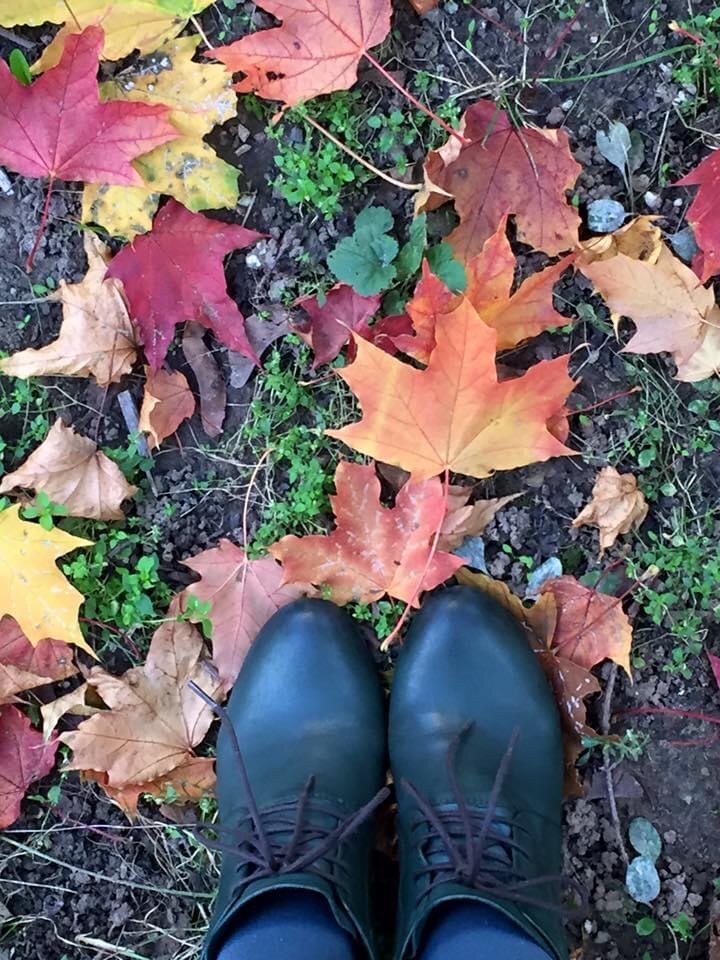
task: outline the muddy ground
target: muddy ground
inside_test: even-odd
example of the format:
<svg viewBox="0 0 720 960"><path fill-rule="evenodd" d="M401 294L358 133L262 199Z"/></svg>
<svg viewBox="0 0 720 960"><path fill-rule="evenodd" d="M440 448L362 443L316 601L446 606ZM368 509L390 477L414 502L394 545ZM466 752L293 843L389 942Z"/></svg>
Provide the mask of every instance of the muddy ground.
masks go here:
<svg viewBox="0 0 720 960"><path fill-rule="evenodd" d="M382 48L382 62L409 78L422 69L435 77L428 96L436 106L453 97L463 106L480 96L509 96L528 122L567 129L575 156L584 167L577 190L581 213L593 198L612 197L638 212L658 212L668 236L682 228L691 193L668 185L705 155L703 131L716 132L718 113L713 103L690 115L679 108L688 94L672 77L674 38L666 23L688 15L686 2L588 2L571 23L567 3L530 3L527 12L507 0L496 0L492 8L449 1L422 20L398 0L393 38ZM598 671L605 691L590 708L590 720L600 728L604 717L618 736L630 728L648 736L639 758L623 760L615 770L617 817L612 816L599 750L591 751L584 772L586 797L566 802L566 872L587 889L589 917L568 923L571 942L584 959L706 957L714 878L720 876L720 790L716 778L720 749L709 724L675 715L628 714L623 711L651 707L715 714L719 696L702 652L688 657L686 673L667 671L676 642L665 627L654 625L638 601L630 600L637 643L633 685L620 673L609 690L609 665ZM568 527L589 496L597 467L610 462L653 484L650 517L642 533L711 515L717 537L720 484L720 450L710 442L699 449L681 442L718 414L717 392L702 413L688 409L697 390L672 381L673 365L662 357L626 359L585 279L567 274L558 290L557 307L576 325L538 338L505 360L518 369L565 351L574 351L572 370L583 378L571 401L581 411L636 385L640 390L571 419L571 443L582 455L503 474L476 485L481 497L526 490L526 496L500 514L487 535L488 570L522 589L528 556L534 565L556 555L576 577L605 568L634 550L632 538L615 547L599 565L595 533ZM58 772L32 788L23 818L0 839L0 960L131 957L189 960L198 952L216 876L215 857L166 824L157 808L147 806L133 826L92 786ZM245 312L287 299L317 278L326 283L325 256L369 202L390 207L401 233L412 212L410 196L374 179L342 192L343 212L328 221L310 209L291 208L270 185L275 149L263 122L240 106L239 115L210 138L223 157L241 166L243 191L253 202L224 217L269 234L250 270L243 251L229 258L229 289ZM155 525L161 547L161 575L174 591L189 580L179 561L227 537L241 539L240 516L249 474L236 466L241 457L210 457L198 417L156 456L141 499L131 510L141 531ZM0 196L0 300L21 302L33 297L31 285L50 278L80 279L85 267L79 228L80 185L64 184L52 200L50 224L31 277L23 271L43 202L43 183L11 175L13 194ZM114 387L106 392L85 381L47 379L51 410L112 449L128 442ZM647 816L663 836L662 893L651 910L635 905L625 890L622 838L634 816ZM0 349L8 351L48 343L59 327L59 307L45 303L2 306ZM595 149L596 131L619 119L644 139L645 155L630 198L620 175ZM232 12L219 3L199 18L211 42L245 33L248 17L257 28L271 22L253 4L240 2ZM241 389L231 388L222 450L242 450L243 430L260 373ZM646 472L636 461L649 410L661 424L660 454ZM360 81L386 113L401 104L395 92L366 70ZM32 60L53 29L18 31ZM292 483L276 468L263 483L279 497L292 496ZM720 654L718 625L704 614L698 638ZM2 436L17 436L27 427L27 413L6 418ZM536 269L544 259L517 246L521 273ZM649 939L637 935L636 921L654 915L658 931ZM417 144L408 149L409 177L416 179L423 150ZM207 341L229 380L226 350ZM130 377L121 387L141 397L141 377ZM250 535L261 519L262 505L253 500ZM293 363L297 347L284 345L282 363ZM642 66L594 76L645 58ZM431 221L436 232L447 227L444 213ZM183 356L175 350L169 363L185 370ZM60 785L59 799L48 803L48 790ZM0 37L0 56L15 44ZM645 193L657 196L649 210ZM522 43L524 14L530 22Z"/></svg>

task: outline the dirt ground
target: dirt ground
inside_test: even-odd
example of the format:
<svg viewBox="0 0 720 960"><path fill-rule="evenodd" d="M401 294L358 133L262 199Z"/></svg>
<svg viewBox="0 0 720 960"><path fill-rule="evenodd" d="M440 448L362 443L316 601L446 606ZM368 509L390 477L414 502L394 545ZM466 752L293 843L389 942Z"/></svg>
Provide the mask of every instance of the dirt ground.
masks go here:
<svg viewBox="0 0 720 960"><path fill-rule="evenodd" d="M428 95L436 106L455 100L463 107L481 96L508 96L528 123L565 128L583 172L576 188L582 214L591 200L611 196L632 209L621 175L596 151L595 134L618 120L642 136L646 154L633 186L634 211L658 213L668 237L683 227L691 191L668 186L704 155L703 131L717 131L718 109L711 103L690 118L678 108L684 90L672 77L674 38L665 25L688 14L686 0L587 2L573 23L567 13L580 4L530 2L527 11L509 0L495 0L493 7L447 0L423 20L416 17L405 0L396 0L395 31L380 53L382 62L408 79L421 70L435 78ZM586 888L590 908L587 918L567 923L571 941L584 960L706 957L715 878L720 877L720 790L714 780L720 745L709 724L680 715L625 712L656 707L714 715L720 696L702 652L689 656L686 670L668 670L676 640L634 600L635 647L634 682L605 666L598 672L605 691L590 708L591 723L620 735L629 729L647 737L638 757L623 757L612 772L617 811L610 810L601 751L590 751L583 772L586 796L566 802L566 872ZM488 571L522 589L529 557L535 566L556 555L576 577L603 569L633 552L631 539L617 546L599 563L595 532L568 526L589 497L597 468L610 462L656 487L646 531L665 531L710 515L719 534L720 445L684 443L720 411L719 393L710 393L706 408L693 407L696 388L672 381L673 365L662 357L622 357L603 308L582 276L567 273L558 289L556 306L575 326L541 336L503 359L518 370L562 352L573 351L572 373L583 378L571 401L579 412L638 385L640 389L571 419L571 444L581 455L509 472L476 485L481 497L527 491L495 520L486 537ZM0 837L0 960L127 957L187 960L197 956L217 874L215 857L149 805L132 826L93 786L58 772L32 788L23 819ZM324 259L360 210L372 202L388 207L402 225L411 219L411 196L373 179L342 193L343 212L328 221L311 209L291 207L270 184L276 145L265 133L265 121L241 112L209 139L224 158L240 166L242 191L253 203L220 215L269 234L250 265L244 251L230 257L229 289L246 314L328 280ZM241 538L241 510L251 468L241 465L250 402L263 372L228 392L229 412L223 436L209 448L197 417L154 457L151 482L131 510L141 532L153 527L161 547L161 577L174 591L191 579L178 562L226 537ZM13 194L0 196L0 350L47 344L59 327L60 308L44 302L28 306L33 285L54 277L77 281L84 273L78 184L61 185L52 200L50 224L31 276L23 271L43 202L43 183L12 176ZM83 380L46 379L51 410L108 448L125 445L128 433L116 399L121 387L141 399L141 378L105 391ZM624 887L627 824L635 815L651 819L663 838L661 895L650 910L633 903ZM253 3L239 2L232 12L218 2L199 18L211 42L225 41L270 21ZM292 497L294 483L276 467L263 481L265 501L252 503L250 535L260 522L267 497ZM384 113L403 106L398 95L367 70L359 88L381 101ZM710 613L702 612L698 637L720 654L720 629ZM645 470L635 456L646 431L654 431L657 457ZM54 30L19 30L32 60ZM3 422L2 437L19 436L27 426L27 409ZM544 261L516 244L521 276ZM408 147L409 179L419 176L422 145ZM652 937L639 936L636 921L652 914L658 925ZM297 347L287 343L279 349L284 365L296 363ZM227 351L213 342L211 347L229 382ZM439 212L430 222L436 233L447 230L447 213ZM190 373L180 352L171 352L170 364ZM0 37L0 55L6 57L14 44ZM47 803L48 791L60 784L59 800ZM378 866L393 869L382 855Z"/></svg>

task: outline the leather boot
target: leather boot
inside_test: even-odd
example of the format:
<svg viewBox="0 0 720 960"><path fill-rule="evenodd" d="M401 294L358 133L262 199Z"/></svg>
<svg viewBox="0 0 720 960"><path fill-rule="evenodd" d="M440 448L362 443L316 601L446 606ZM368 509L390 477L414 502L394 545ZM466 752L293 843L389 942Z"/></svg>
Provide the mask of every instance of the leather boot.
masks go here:
<svg viewBox="0 0 720 960"><path fill-rule="evenodd" d="M373 841L372 812L384 798L385 720L382 693L372 659L350 617L336 606L323 600L299 600L279 610L262 630L249 651L225 711L217 748L218 846L224 853L219 897L202 956L214 960L243 907L263 893L290 888L314 891L325 897L339 925L358 939L372 958L374 951L369 914L369 864Z"/></svg>
<svg viewBox="0 0 720 960"><path fill-rule="evenodd" d="M397 960L406 960L417 952L424 926L432 910L447 901L472 900L497 908L558 960L568 957L560 912L561 828L563 756L559 715L551 690L520 626L495 600L478 590L465 586L448 589L428 600L411 625L396 668L391 695L389 741L391 767L397 790L401 870L397 950Z"/></svg>

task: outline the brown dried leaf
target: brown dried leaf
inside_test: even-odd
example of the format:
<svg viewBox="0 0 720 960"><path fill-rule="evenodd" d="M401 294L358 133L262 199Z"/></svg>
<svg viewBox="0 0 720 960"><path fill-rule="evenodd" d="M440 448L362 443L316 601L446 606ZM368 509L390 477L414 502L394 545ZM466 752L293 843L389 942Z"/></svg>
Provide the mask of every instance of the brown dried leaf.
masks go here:
<svg viewBox="0 0 720 960"><path fill-rule="evenodd" d="M609 466L600 470L593 488L592 499L575 519L571 525L575 528L585 525L596 526L600 532L600 556L613 545L617 537L639 527L643 522L648 512L648 505L642 492L638 487L636 478L631 474L621 474L613 467Z"/></svg>
<svg viewBox="0 0 720 960"><path fill-rule="evenodd" d="M149 435L148 444L151 449L158 447L166 438L174 433L182 422L193 415L195 408L195 399L184 375L179 371L168 371L162 368L154 373L147 366L145 370L146 380L139 420L139 429Z"/></svg>
<svg viewBox="0 0 720 960"><path fill-rule="evenodd" d="M0 617L0 705L17 701L15 695L35 687L73 676L77 671L73 659L71 646L61 641L43 639L34 647L11 616Z"/></svg>
<svg viewBox="0 0 720 960"><path fill-rule="evenodd" d="M468 504L468 500L472 493L472 488L451 485L448 500L448 507L438 543L438 549L451 552L457 549L466 537L478 536L482 534L487 526L502 508L522 494L520 493L498 498L476 501L472 504Z"/></svg>
<svg viewBox="0 0 720 960"><path fill-rule="evenodd" d="M195 321L189 321L186 325L182 340L183 352L192 369L197 381L200 404L201 420L204 432L211 438L220 434L225 416L227 397L221 371L211 352L207 348L203 338L206 331L202 325Z"/></svg>

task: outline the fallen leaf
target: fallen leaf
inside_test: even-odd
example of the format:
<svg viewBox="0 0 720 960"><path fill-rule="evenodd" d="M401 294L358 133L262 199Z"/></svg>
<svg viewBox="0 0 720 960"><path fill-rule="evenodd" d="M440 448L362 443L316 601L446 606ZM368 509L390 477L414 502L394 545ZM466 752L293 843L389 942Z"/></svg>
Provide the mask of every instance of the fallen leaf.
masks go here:
<svg viewBox="0 0 720 960"><path fill-rule="evenodd" d="M89 770L83 772L84 778L98 783L109 797L117 804L130 819L134 819L138 812L138 802L141 796L149 795L157 799L163 799L174 804L182 804L193 803L208 795L212 795L216 780L214 759L193 756L175 768L169 773L153 781L119 787L110 786L107 774Z"/></svg>
<svg viewBox="0 0 720 960"><path fill-rule="evenodd" d="M663 247L655 263L634 259L620 252L610 259L588 263L579 262L578 267L591 281L614 315L614 323L621 316L628 316L638 329L624 349L627 353L655 353L665 351L671 353L678 368L677 379L687 381L704 379L712 375L720 364L720 308L716 304L712 290L704 288L694 273L671 253L667 247Z"/></svg>
<svg viewBox="0 0 720 960"><path fill-rule="evenodd" d="M464 299L455 310L447 314L436 332L437 343L425 370L418 370L358 338L356 362L338 371L360 400L364 414L361 421L327 433L370 457L408 470L414 480L428 479L447 469L475 477L484 477L499 469L510 469L572 452L549 432L547 422L555 415L564 416L564 403L575 384L567 374L568 356L538 363L520 378L498 382L495 364L496 332L484 324L469 302Z"/></svg>
<svg viewBox="0 0 720 960"><path fill-rule="evenodd" d="M460 486L451 486L449 502L438 543L439 549L451 552L457 549L465 538L481 535L497 513L505 506L523 494L519 493L507 496L476 501L470 505L468 501L473 489Z"/></svg>
<svg viewBox="0 0 720 960"><path fill-rule="evenodd" d="M648 513L648 505L642 492L638 487L636 478L631 474L620 474L614 467L608 466L599 471L593 490L591 500L574 520L572 526L576 528L585 525L596 526L600 531L600 556L613 545L619 535L627 533L641 525Z"/></svg>
<svg viewBox="0 0 720 960"><path fill-rule="evenodd" d="M252 314L245 319L245 326L249 341L257 356L261 357L265 350L276 341L290 332L290 328L288 312L281 304L269 304L260 315ZM256 366L252 360L234 351L228 351L228 361L231 369L230 376L230 385L236 389L243 387L247 382Z"/></svg>
<svg viewBox="0 0 720 960"><path fill-rule="evenodd" d="M195 399L185 376L179 371L169 371L161 368L154 373L146 366L145 371L146 378L139 420L139 429L149 435L148 444L151 449L159 447L162 442L176 431L182 422L193 415L195 408Z"/></svg>
<svg viewBox="0 0 720 960"><path fill-rule="evenodd" d="M170 621L162 624L154 634L145 664L130 669L121 677L113 676L100 667L93 667L87 677L88 684L95 689L108 708L83 721L76 731L62 733L59 738L74 751L68 769L107 772L109 786L116 788L145 783L163 777L193 758L192 749L205 737L213 718L212 709L186 685L191 679L211 697L219 698L223 689L201 662L204 648L202 639L195 627L185 622Z"/></svg>
<svg viewBox="0 0 720 960"><path fill-rule="evenodd" d="M137 324L151 369L157 371L165 358L176 324L189 320L195 320L212 331L227 346L258 360L244 330L242 315L227 293L222 258L232 250L244 248L260 239L262 235L243 227L228 225L189 211L172 199L157 214L152 231L136 238L132 245L124 247L110 263L108 274L123 282L132 317Z"/></svg>
<svg viewBox="0 0 720 960"><path fill-rule="evenodd" d="M541 589L542 594L552 593L557 605L557 624L551 645L555 653L589 670L605 659L611 659L624 669L631 676L629 657L632 643L632 627L617 598L586 587L573 577L565 575L545 582Z"/></svg>
<svg viewBox="0 0 720 960"><path fill-rule="evenodd" d="M310 320L304 326L296 325L296 330L311 347L314 353L313 369L334 359L350 338L351 330L364 336L364 331L369 330L368 322L378 311L382 295L361 296L348 284L338 283L328 291L321 305L316 295L309 295L295 300L295 306L300 307Z"/></svg>
<svg viewBox="0 0 720 960"><path fill-rule="evenodd" d="M76 716L91 716L101 711L99 707L86 704L86 696L90 688L86 681L72 691L49 702L41 705L40 710L43 720L43 737L46 742L54 731L60 719L69 713Z"/></svg>
<svg viewBox="0 0 720 960"><path fill-rule="evenodd" d="M6 26L21 24L40 26L45 23L67 24L44 50L40 59L33 67L33 71L47 70L59 61L67 34L98 23L103 27L105 34L102 56L108 60L118 60L137 49L142 53L151 52L183 30L190 16L198 13L211 4L212 0L124 0L120 3L107 0L72 0L69 4L63 0L22 0L21 4L13 0L0 0L0 23Z"/></svg>
<svg viewBox="0 0 720 960"><path fill-rule="evenodd" d="M423 15L427 13L438 6L439 0L409 0L411 5L419 15Z"/></svg>
<svg viewBox="0 0 720 960"><path fill-rule="evenodd" d="M403 333L393 338L393 343L397 350L427 364L435 344L435 330L440 319L448 314L462 302L463 297L453 294L443 282L432 272L428 260L423 260L422 273L411 299L406 306L407 315L412 324L412 333Z"/></svg>
<svg viewBox="0 0 720 960"><path fill-rule="evenodd" d="M142 185L142 179L130 164L136 157L176 138L178 133L169 121L169 109L163 106L116 101L100 102L96 78L99 54L103 44L103 31L98 27L89 27L80 34L68 35L60 63L27 87L15 79L5 61L0 60L0 163L25 176L49 178L49 190L57 179L132 185Z"/></svg>
<svg viewBox="0 0 720 960"><path fill-rule="evenodd" d="M234 88L242 93L254 93L262 98L281 101L288 107L320 95L350 88L356 82L358 65L366 51L383 42L390 30L391 0L354 0L350 3L308 3L304 0L261 0L262 8L282 21L281 26L253 33L227 46L211 49L206 55L221 60L232 73L243 72L247 76Z"/></svg>
<svg viewBox="0 0 720 960"><path fill-rule="evenodd" d="M693 268L703 282L720 273L720 219L717 206L717 192L720 181L720 154L714 150L692 170L677 182L675 186L695 186L699 188L687 212L686 217L693 227L696 241L701 250L693 259Z"/></svg>
<svg viewBox="0 0 720 960"><path fill-rule="evenodd" d="M94 656L93 652L82 636L77 619L78 610L84 598L66 579L56 565L56 560L80 547L92 546L92 542L71 535L57 528L47 531L38 524L20 520L19 505L13 505L0 512L0 580L3 584L3 591L0 595L0 616L7 615L13 617L32 645L36 647L40 640L50 638L78 646Z"/></svg>
<svg viewBox="0 0 720 960"><path fill-rule="evenodd" d="M182 344L183 352L195 376L200 402L201 423L207 436L214 437L221 434L226 411L227 395L222 372L215 358L204 342L204 327L195 321L188 321L183 333ZM254 354L254 349L248 339L249 351Z"/></svg>
<svg viewBox="0 0 720 960"><path fill-rule="evenodd" d="M137 488L128 484L118 466L98 449L94 441L78 434L58 418L45 439L19 468L5 476L0 483L0 494L6 494L18 488L32 489L46 493L50 500L65 507L69 515L99 520L125 519L121 506L124 500L135 495Z"/></svg>
<svg viewBox="0 0 720 960"><path fill-rule="evenodd" d="M459 260L466 263L479 253L505 215L515 215L518 240L552 256L577 245L580 220L576 209L567 202L566 191L572 188L582 169L570 153L568 136L564 130L516 126L507 113L488 100L480 100L466 110L461 128L462 135L471 142L464 146L454 137L438 150L430 152L425 164L426 190L419 194L417 212L433 209L453 198L461 222L447 238Z"/></svg>
<svg viewBox="0 0 720 960"><path fill-rule="evenodd" d="M661 229L655 225L658 218L654 216L639 216L612 233L593 237L580 242L580 253L577 258L578 263L610 259L620 253L634 259L656 264L664 247Z"/></svg>
<svg viewBox="0 0 720 960"><path fill-rule="evenodd" d="M16 701L17 694L41 685L65 679L77 673L73 660L71 647L63 642L46 639L40 640L37 646L33 646L12 617L4 616L0 618L0 705Z"/></svg>
<svg viewBox="0 0 720 960"><path fill-rule="evenodd" d="M386 594L417 607L420 592L432 589L450 577L465 561L440 550L431 555L431 542L443 519L445 505L440 481L436 478L405 484L397 494L394 507L384 507L380 501L381 487L374 466L341 461L335 473L336 494L330 498L337 526L329 535L286 536L269 548L270 554L282 563L286 583L309 582L328 589L332 600L341 605L353 601L364 603L376 601Z"/></svg>
<svg viewBox="0 0 720 960"><path fill-rule="evenodd" d="M30 784L48 774L54 765L58 744L56 738L45 744L41 734L32 727L28 718L13 705L0 706L0 829L7 828L20 816L21 802Z"/></svg>
<svg viewBox="0 0 720 960"><path fill-rule="evenodd" d="M117 382L132 369L136 356L135 335L119 281L106 277L109 248L88 231L83 240L88 262L88 271L80 283L70 284L61 279L58 290L49 297L62 303L63 321L57 339L46 346L36 349L27 349L0 360L0 371L24 379L34 376L53 375L84 377L93 376L100 387Z"/></svg>
<svg viewBox="0 0 720 960"><path fill-rule="evenodd" d="M201 579L188 587L180 597L181 607L185 597L191 595L211 604L209 616L212 624L212 638L213 662L223 683L229 688L234 683L246 654L259 631L276 610L299 597L316 593L309 584L283 585L283 569L271 557L249 560L242 549L225 538L218 545L184 561L184 565L200 575Z"/></svg>
<svg viewBox="0 0 720 960"><path fill-rule="evenodd" d="M237 114L237 99L226 71L221 65L193 62L193 57L200 38L193 35L172 40L155 51L151 57L115 79L99 85L102 98L166 105L171 109L169 120L180 134L178 138L145 154L132 163L144 182L142 187L120 187L109 185L86 185L83 194L82 221L100 223L109 233L130 239L151 229L161 194L170 195L192 211L235 207L238 199L238 170L218 157L214 149L202 139L216 126L232 118Z"/></svg>
<svg viewBox="0 0 720 960"><path fill-rule="evenodd" d="M713 674L716 683L719 689L720 687L720 657L713 655L708 652L707 654L708 658Z"/></svg>

